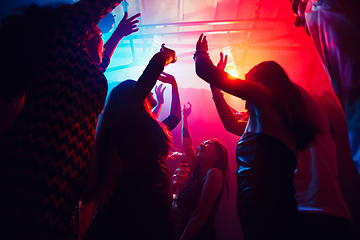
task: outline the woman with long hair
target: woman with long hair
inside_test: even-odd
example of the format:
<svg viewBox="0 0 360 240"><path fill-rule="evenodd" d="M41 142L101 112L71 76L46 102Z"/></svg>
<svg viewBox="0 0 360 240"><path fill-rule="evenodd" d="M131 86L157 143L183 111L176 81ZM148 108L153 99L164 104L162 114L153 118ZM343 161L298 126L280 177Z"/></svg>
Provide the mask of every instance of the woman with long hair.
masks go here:
<svg viewBox="0 0 360 240"><path fill-rule="evenodd" d="M316 135L323 133L306 108L300 89L292 82L279 64L273 61L263 62L253 67L246 75L244 80L235 78L213 65L207 53L208 47L206 38L201 34L196 46L195 61L196 71L199 77L221 90L245 100L249 115L247 126L237 146L237 209L239 218L241 222L245 240L250 239L300 239L298 228L301 224L294 193L293 179L297 161L296 153L305 149L315 142ZM224 123L226 113L232 124L226 126L226 130L238 128L240 123L229 108L221 108L226 104L221 91L213 91L213 98Z"/></svg>
<svg viewBox="0 0 360 240"><path fill-rule="evenodd" d="M182 232L180 240L193 239L208 239L206 240L216 239L216 234L214 224L214 219L218 209L224 189L226 187L228 191L228 155L226 147L216 138L212 138L201 143L196 152L193 147L192 138L188 126L187 119L191 112L191 103L189 108L184 106L183 113L182 141L187 161L192 174L190 178L184 185L179 194L177 203L181 213L181 224L180 228Z"/></svg>
<svg viewBox="0 0 360 240"><path fill-rule="evenodd" d="M95 140L94 153L92 158L89 183L84 196L84 202L96 201L100 203L101 211L90 225L84 239L172 239L171 210L172 198L170 190L170 181L166 161L171 143L171 139L168 128L164 125L153 115L149 101L150 92L166 65L177 60L174 51L163 47L159 53L155 54L138 81L128 80L122 82L112 90L102 115L101 123L98 127Z"/></svg>

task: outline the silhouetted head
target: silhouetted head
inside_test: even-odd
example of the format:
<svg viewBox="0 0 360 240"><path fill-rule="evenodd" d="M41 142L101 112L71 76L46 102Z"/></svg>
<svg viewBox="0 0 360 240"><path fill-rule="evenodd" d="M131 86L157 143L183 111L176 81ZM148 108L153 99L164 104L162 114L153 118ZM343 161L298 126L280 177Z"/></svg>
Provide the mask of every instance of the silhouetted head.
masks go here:
<svg viewBox="0 0 360 240"><path fill-rule="evenodd" d="M245 76L246 80L252 81L260 83L264 85L276 93L278 92L282 92L289 88L293 88L293 84L284 70L277 62L273 61L265 61L256 65L251 69L249 71Z"/></svg>
<svg viewBox="0 0 360 240"><path fill-rule="evenodd" d="M253 67L245 76L246 80L257 82L262 84L274 92L274 104L278 111L274 114L278 114L281 117L291 133L295 137L297 150L303 150L311 144L315 142L315 136L321 133L321 130L312 118L308 111L298 86L290 80L283 68L277 63L273 61L264 61ZM247 101L246 106L251 115L251 105Z"/></svg>
<svg viewBox="0 0 360 240"><path fill-rule="evenodd" d="M88 31L85 38L85 46L87 51L92 59L96 64L100 64L102 60L103 56L104 49L102 37L101 38L102 33L98 26L96 24L96 26L88 30Z"/></svg>
<svg viewBox="0 0 360 240"><path fill-rule="evenodd" d="M219 168L218 169L223 173L224 177L228 167L228 155L226 147L217 139L216 138L212 138L210 139L205 141L200 144L198 148L197 154L197 158L200 162L204 161L213 163L213 167Z"/></svg>
<svg viewBox="0 0 360 240"><path fill-rule="evenodd" d="M206 160L206 164L211 162L212 166L210 167L219 169L223 175L223 183L229 194L228 182L229 180L229 170L228 153L226 147L216 138L212 138L205 141L200 144L198 148L197 155L198 162L197 162L195 167L189 180L185 185L190 185L202 179L204 174L207 174L201 172L201 162Z"/></svg>

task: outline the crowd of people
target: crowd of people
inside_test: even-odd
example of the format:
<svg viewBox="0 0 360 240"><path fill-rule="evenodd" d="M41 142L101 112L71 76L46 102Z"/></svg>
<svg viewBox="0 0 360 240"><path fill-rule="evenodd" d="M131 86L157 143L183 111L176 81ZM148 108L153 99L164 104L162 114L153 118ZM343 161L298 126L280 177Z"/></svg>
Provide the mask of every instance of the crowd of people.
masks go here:
<svg viewBox="0 0 360 240"><path fill-rule="evenodd" d="M82 0L73 4L46 6L31 5L18 10L3 20L0 29L0 40L7 58L2 59L3 72L13 72L13 81L3 81L0 96L2 109L0 136L0 158L2 162L0 169L0 211L5 221L1 225L1 236L5 239L71 239L75 230L71 223L79 203L90 206L91 222L85 229L84 239L216 240L215 220L223 194L229 194L229 158L227 148L216 138L205 139L195 150L188 122L192 107L190 103L181 110L179 90L175 77L164 72L167 65L177 63L176 51L164 45L150 60L138 80L120 80L107 97L107 81L104 74L117 45L123 37L136 32L139 14L129 17L126 13L108 41L104 44L97 23L123 0ZM206 36L201 34L196 44L194 56L196 75L209 84L217 111L226 130L241 137L236 147L237 213L242 227L244 240L356 239L352 215L342 195L338 178L337 159L333 125L322 107L310 93L290 80L285 70L276 61L263 61L251 68L243 81L224 72L228 57L220 53L220 62L215 66L208 55L209 46ZM342 50L339 59L351 58L346 64L347 74L341 72L343 62L326 54L335 50L322 48L321 54L347 118L350 141L355 160L358 158L359 125L356 121L360 110L355 92L358 87L357 70L358 56ZM169 116L162 121L158 119L164 100L165 84L171 85L171 107ZM223 91L246 101L246 112L240 114L226 102ZM181 138L183 153L172 151L172 131L181 121L182 125ZM312 22L315 14L309 7L307 12L310 33L316 43L319 39ZM332 32L336 42L340 42L332 27L325 19L321 23L326 31ZM300 13L305 2L293 1ZM336 10L340 8L334 0L325 1ZM24 69L17 71L14 62L20 62ZM169 163L176 156L180 164ZM151 91L155 87L156 101ZM22 41L31 34L30 41ZM20 61L18 51L24 56ZM359 37L359 31L352 33Z"/></svg>

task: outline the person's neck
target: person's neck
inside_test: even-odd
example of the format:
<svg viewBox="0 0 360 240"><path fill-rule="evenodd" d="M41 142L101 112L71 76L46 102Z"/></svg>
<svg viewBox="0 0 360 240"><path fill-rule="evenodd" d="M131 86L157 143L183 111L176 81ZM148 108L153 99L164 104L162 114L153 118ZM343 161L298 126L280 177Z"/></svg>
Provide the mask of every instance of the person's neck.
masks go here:
<svg viewBox="0 0 360 240"><path fill-rule="evenodd" d="M184 185L179 186L178 184L176 187L176 193L178 194L183 186Z"/></svg>
<svg viewBox="0 0 360 240"><path fill-rule="evenodd" d="M203 164L205 163L201 164L200 162L200 167L203 178L204 177L208 171L212 168L214 167L210 164Z"/></svg>

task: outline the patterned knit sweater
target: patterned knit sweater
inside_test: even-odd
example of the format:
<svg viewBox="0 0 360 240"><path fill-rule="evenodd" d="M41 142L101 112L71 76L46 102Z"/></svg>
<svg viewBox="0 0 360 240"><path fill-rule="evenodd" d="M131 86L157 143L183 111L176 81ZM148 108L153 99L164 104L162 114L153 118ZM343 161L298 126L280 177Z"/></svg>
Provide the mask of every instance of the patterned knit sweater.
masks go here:
<svg viewBox="0 0 360 240"><path fill-rule="evenodd" d="M46 39L40 39L43 49L38 53L43 55L29 81L24 107L15 121L13 126L2 141L0 147L0 157L1 161L0 172L0 211L6 222L0 226L3 239L62 239L67 237L71 217L81 196L82 189L86 182L96 126L97 118L103 107L107 91L107 82L102 72L91 59L81 43L88 29L96 25L99 20L119 4L122 0L83 0L74 4L61 6L51 10L50 19L46 19L48 26L51 22L51 28L46 30Z"/></svg>

